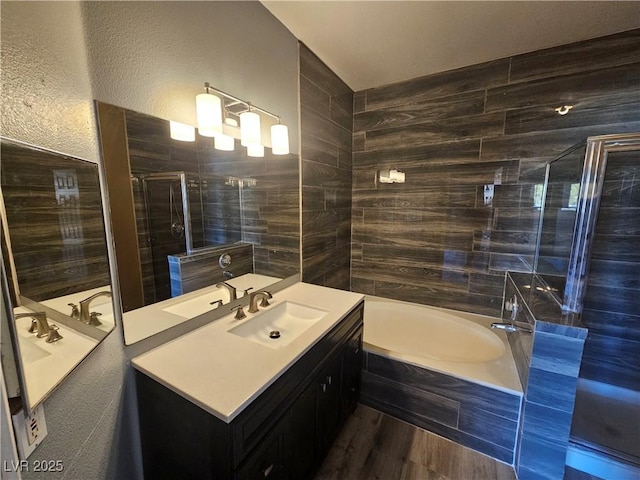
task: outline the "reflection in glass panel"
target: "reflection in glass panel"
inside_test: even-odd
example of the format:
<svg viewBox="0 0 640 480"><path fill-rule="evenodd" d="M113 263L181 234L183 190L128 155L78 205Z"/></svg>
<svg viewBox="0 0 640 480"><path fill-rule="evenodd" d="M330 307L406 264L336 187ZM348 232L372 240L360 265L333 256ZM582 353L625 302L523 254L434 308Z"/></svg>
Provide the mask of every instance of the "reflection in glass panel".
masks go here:
<svg viewBox="0 0 640 480"><path fill-rule="evenodd" d="M243 240L243 190L256 185L256 180L181 172L172 172L131 176L132 186L136 208L136 219L145 288L146 304L171 298L171 281L167 256L186 253L190 254L200 248L236 243Z"/></svg>
<svg viewBox="0 0 640 480"><path fill-rule="evenodd" d="M539 244L536 261L536 271L553 288L560 299L563 295L571 249L576 217L576 210L585 155L586 143L582 143L571 148L565 152L547 166L547 177L545 185L536 185L534 192L534 205L540 208L544 204L544 209L541 215L540 231L538 240Z"/></svg>

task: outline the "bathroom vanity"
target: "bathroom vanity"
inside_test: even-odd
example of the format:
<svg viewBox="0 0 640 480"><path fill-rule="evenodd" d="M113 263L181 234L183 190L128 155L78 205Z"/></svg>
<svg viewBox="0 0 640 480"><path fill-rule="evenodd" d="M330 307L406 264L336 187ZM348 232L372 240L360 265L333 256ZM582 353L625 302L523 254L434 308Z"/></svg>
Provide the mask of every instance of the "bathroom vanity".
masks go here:
<svg viewBox="0 0 640 480"><path fill-rule="evenodd" d="M266 478L302 479L311 476L326 454L341 426L355 407L360 390L363 324L363 295L301 283L296 284L275 294L271 304L239 321L230 315L133 359L135 369L145 478L241 479ZM272 328L282 322L281 337L265 341L264 327Z"/></svg>

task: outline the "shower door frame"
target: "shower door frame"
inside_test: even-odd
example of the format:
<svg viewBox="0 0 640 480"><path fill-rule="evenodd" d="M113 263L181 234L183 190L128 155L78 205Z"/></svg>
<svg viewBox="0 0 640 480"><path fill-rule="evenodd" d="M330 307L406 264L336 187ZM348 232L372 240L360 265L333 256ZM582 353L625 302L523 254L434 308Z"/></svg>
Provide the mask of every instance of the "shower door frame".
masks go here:
<svg viewBox="0 0 640 480"><path fill-rule="evenodd" d="M612 152L631 151L640 150L640 133L629 133L588 137L584 165L578 202L576 219L562 308L564 313L582 313L584 296L586 292L593 240L598 217L608 160L608 154Z"/></svg>
<svg viewBox="0 0 640 480"><path fill-rule="evenodd" d="M148 194L146 182L148 180L169 180L169 181L178 179L180 181L182 198L182 206L184 225L186 253L190 254L194 251L193 246L191 218L189 205L187 184L186 182L187 172L164 172L162 173L155 173L144 175L142 176L143 182L143 187L147 219L149 219L149 210ZM170 208L174 207L172 204Z"/></svg>

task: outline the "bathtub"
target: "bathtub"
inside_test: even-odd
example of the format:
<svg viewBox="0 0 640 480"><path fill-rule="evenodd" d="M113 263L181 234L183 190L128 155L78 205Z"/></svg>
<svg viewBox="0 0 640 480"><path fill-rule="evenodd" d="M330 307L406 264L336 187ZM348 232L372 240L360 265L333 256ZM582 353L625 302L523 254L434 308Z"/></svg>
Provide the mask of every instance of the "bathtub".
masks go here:
<svg viewBox="0 0 640 480"><path fill-rule="evenodd" d="M498 319L489 317L367 296L364 309L364 358L360 402L376 409L507 463L513 464L522 400L522 391L514 360L505 334L490 330L490 324Z"/></svg>
<svg viewBox="0 0 640 480"><path fill-rule="evenodd" d="M392 300L379 297L367 296L365 300L364 327L364 346L365 350L414 365L434 370L491 387L519 393L523 392L505 332L490 330L491 323L500 320L491 317Z"/></svg>

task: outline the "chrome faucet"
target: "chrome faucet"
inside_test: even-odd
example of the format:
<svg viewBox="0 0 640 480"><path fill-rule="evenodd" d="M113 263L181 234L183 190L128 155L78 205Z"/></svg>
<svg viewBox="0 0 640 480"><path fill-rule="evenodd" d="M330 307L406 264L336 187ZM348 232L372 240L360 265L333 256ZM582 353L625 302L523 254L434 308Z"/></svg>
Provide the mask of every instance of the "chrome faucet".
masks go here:
<svg viewBox="0 0 640 480"><path fill-rule="evenodd" d="M34 312L32 313L19 313L15 314L15 319L30 317L33 319L32 323L29 329L29 333L36 333L36 336L39 338L43 337L49 334L50 328L46 316L46 312Z"/></svg>
<svg viewBox="0 0 640 480"><path fill-rule="evenodd" d="M79 302L80 304L80 313L79 320L85 323L90 324L92 320L90 310L90 303L96 298L102 296L106 296L111 297L112 295L110 291L102 291L96 293L85 299Z"/></svg>
<svg viewBox="0 0 640 480"><path fill-rule="evenodd" d="M230 297L230 301L238 300L237 299L237 293L236 288L224 281L217 283L216 286L217 288L221 288L223 287L227 289L229 293Z"/></svg>
<svg viewBox="0 0 640 480"><path fill-rule="evenodd" d="M509 323L501 323L497 322L491 324L491 329L496 329L505 331L511 333L515 332L532 333L532 329L528 327L520 326Z"/></svg>
<svg viewBox="0 0 640 480"><path fill-rule="evenodd" d="M259 291L250 294L249 299L249 313L255 313L259 311L257 303L258 299L263 298L259 306L265 307L271 305L267 300L273 298L272 294L267 291Z"/></svg>

